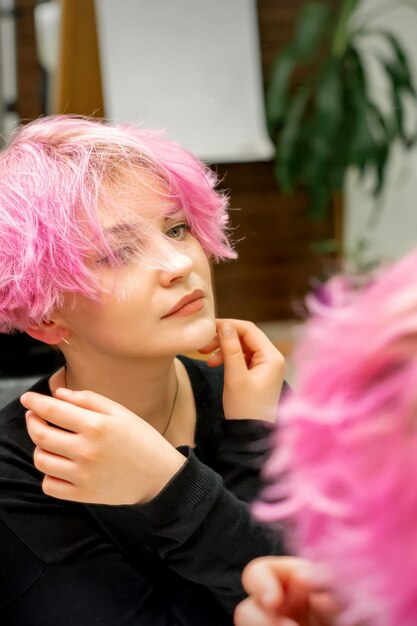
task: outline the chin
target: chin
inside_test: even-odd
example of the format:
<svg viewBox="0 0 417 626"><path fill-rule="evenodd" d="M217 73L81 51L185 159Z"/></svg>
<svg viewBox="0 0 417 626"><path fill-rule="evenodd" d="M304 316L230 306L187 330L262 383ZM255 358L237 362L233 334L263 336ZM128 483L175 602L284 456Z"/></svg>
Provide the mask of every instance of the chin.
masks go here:
<svg viewBox="0 0 417 626"><path fill-rule="evenodd" d="M205 318L198 320L184 328L178 337L179 341L178 342L179 348L178 353L191 352L196 351L203 347L212 340L216 333L216 322L214 316L213 318L205 317Z"/></svg>

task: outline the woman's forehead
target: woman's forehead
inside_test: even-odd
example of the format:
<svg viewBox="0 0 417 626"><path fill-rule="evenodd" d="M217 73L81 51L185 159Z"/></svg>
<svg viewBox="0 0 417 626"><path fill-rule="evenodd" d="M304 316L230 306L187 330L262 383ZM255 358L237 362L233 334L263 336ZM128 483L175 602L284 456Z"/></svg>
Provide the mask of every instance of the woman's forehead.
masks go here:
<svg viewBox="0 0 417 626"><path fill-rule="evenodd" d="M141 172L140 175L126 175L119 180L117 185L112 185L110 189L105 189L105 200L101 207L100 214L100 220L104 228L112 234L131 228L142 226L176 213L179 208L175 198L169 193L167 184L159 178L147 172Z"/></svg>

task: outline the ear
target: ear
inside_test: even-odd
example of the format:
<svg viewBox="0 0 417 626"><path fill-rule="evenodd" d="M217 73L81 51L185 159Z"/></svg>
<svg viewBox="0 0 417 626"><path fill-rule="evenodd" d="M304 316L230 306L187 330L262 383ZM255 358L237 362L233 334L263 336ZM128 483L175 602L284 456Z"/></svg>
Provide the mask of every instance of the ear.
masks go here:
<svg viewBox="0 0 417 626"><path fill-rule="evenodd" d="M26 327L25 332L30 336L49 345L59 345L69 334L69 330L52 321L47 320L36 326Z"/></svg>

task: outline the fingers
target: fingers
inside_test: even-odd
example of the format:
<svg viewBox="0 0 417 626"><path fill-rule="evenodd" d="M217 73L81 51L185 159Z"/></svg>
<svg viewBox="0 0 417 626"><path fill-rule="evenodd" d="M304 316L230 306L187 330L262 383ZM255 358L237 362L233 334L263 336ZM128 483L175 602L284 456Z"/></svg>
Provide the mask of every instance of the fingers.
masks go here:
<svg viewBox="0 0 417 626"><path fill-rule="evenodd" d="M247 364L238 333L230 321L225 320L218 323L218 337L223 361L226 369L233 369L234 374L247 371Z"/></svg>
<svg viewBox="0 0 417 626"><path fill-rule="evenodd" d="M72 432L59 429L49 425L45 420L36 415L31 411L26 412L26 419L27 429L30 437L37 447L45 451L46 450L56 455L63 457L71 457L76 453L77 447L77 436ZM43 472L44 470L38 467Z"/></svg>
<svg viewBox="0 0 417 626"><path fill-rule="evenodd" d="M54 398L33 392L27 392L21 398L22 405L51 424L70 431L80 433L85 427L94 428L101 421L103 415L120 416L132 413L119 404L92 391L72 391L65 388L60 388L56 390Z"/></svg>
<svg viewBox="0 0 417 626"><path fill-rule="evenodd" d="M42 483L42 490L46 495L60 499L80 502L84 501L88 503L88 499L81 499L77 487L70 482L52 476L46 475Z"/></svg>
<svg viewBox="0 0 417 626"><path fill-rule="evenodd" d="M60 482L48 482L49 478L54 478L58 481L62 481L72 484L74 473L74 467L73 458L77 455L78 445L77 446L78 437L74 433L67 431L63 431L51 426L44 420L30 411L27 411L26 416L27 427L29 435L36 446L33 454L34 464L37 469L45 475L42 486L45 492L49 495L56 495L52 492L46 492L44 488L44 484L55 485Z"/></svg>
<svg viewBox="0 0 417 626"><path fill-rule="evenodd" d="M222 364L224 360L225 351L232 361L234 355L237 355L236 364L241 366L245 364L242 359L243 348L238 335L232 324L227 320L217 320L217 333L210 342L198 350L203 354L208 354L213 353L208 357L207 362L212 368Z"/></svg>
<svg viewBox="0 0 417 626"><path fill-rule="evenodd" d="M125 415L131 412L120 404L108 398L90 390L77 391L73 391L66 388L58 388L55 393L56 398L64 400L72 405L105 415Z"/></svg>
<svg viewBox="0 0 417 626"><path fill-rule="evenodd" d="M301 626L329 626L334 623L334 619L341 607L328 592L328 577L321 571L314 568L308 561L294 557L262 557L251 562L243 572L242 581L244 588L253 599L265 612L273 614L277 612L290 618L297 624Z"/></svg>
<svg viewBox="0 0 417 626"><path fill-rule="evenodd" d="M223 356L221 350L219 349L210 356L207 360L207 364L211 367L216 367L220 366L223 362Z"/></svg>
<svg viewBox="0 0 417 626"><path fill-rule="evenodd" d="M213 353L208 357L207 362L209 366L214 367L221 365L224 361L226 356L229 363L239 367L247 366L248 360L244 348L241 343L239 336L231 322L227 320L217 320L217 334L209 343L199 350L200 353L205 354ZM246 372L247 367L244 368Z"/></svg>
<svg viewBox="0 0 417 626"><path fill-rule="evenodd" d="M316 620L314 626L328 626L334 623L343 606L340 600L327 591L320 591L311 594L310 601L310 605L313 612L316 617Z"/></svg>
<svg viewBox="0 0 417 626"><path fill-rule="evenodd" d="M257 603L253 597L249 597L244 600L235 608L234 619L235 626L297 626L296 622L288 618L278 614L276 611L269 611Z"/></svg>
<svg viewBox="0 0 417 626"><path fill-rule="evenodd" d="M282 356L271 341L268 338L254 323L241 320L232 319L228 320L219 320L220 323L230 322L235 329L243 346L243 350L250 351L253 355L253 365L258 365L262 362L269 362L272 360L284 360Z"/></svg>
<svg viewBox="0 0 417 626"><path fill-rule="evenodd" d="M216 334L210 342L197 351L203 354L208 354L212 352L213 352L219 348L219 344L218 335Z"/></svg>
<svg viewBox="0 0 417 626"><path fill-rule="evenodd" d="M248 594L256 596L259 602L271 608L276 608L284 603L284 592L296 578L305 589L310 586L310 580L312 576L312 568L308 562L296 557L272 557L261 557L248 564L243 573L242 578L242 583Z"/></svg>
<svg viewBox="0 0 417 626"><path fill-rule="evenodd" d="M223 363L223 357L220 348L218 332L210 342L200 349L198 351L202 354L210 355L207 359L207 364L212 367L217 367Z"/></svg>
<svg viewBox="0 0 417 626"><path fill-rule="evenodd" d="M284 372L285 367L285 359L261 330L251 322L234 319L217 319L217 325L218 333L211 341L199 350L202 354L211 354L207 360L208 365L215 367L224 362L235 367L240 367L242 372L265 364L269 367L273 362Z"/></svg>
<svg viewBox="0 0 417 626"><path fill-rule="evenodd" d="M76 432L80 432L85 422L85 416L81 409L59 399L33 392L26 392L20 399L22 404L26 409L31 410L34 414L52 424L69 431Z"/></svg>
<svg viewBox="0 0 417 626"><path fill-rule="evenodd" d="M264 557L251 561L244 570L242 576L242 583L245 590L248 594L255 596L264 604L271 608L277 608L282 604L284 597L284 585L287 583L289 574L287 569L291 566L286 563L286 557Z"/></svg>
<svg viewBox="0 0 417 626"><path fill-rule="evenodd" d="M209 365L221 363L225 356L233 356L241 351L244 356L246 364L250 367L260 366L263 363L279 362L282 368L286 365L284 358L274 345L263 332L254 323L242 320L232 319L218 319L217 324L218 334L205 346L198 351L204 354L208 354L216 351L220 346L220 350L209 358ZM243 359L240 364L243 365Z"/></svg>
<svg viewBox="0 0 417 626"><path fill-rule="evenodd" d="M68 482L72 482L73 472L73 462L67 458L52 454L36 446L33 457L35 467L42 473Z"/></svg>

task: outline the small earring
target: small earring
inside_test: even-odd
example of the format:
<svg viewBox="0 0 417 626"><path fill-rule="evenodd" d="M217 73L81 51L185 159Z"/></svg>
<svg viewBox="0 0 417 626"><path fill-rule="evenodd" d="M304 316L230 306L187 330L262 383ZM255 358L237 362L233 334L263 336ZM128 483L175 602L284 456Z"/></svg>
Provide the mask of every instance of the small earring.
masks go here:
<svg viewBox="0 0 417 626"><path fill-rule="evenodd" d="M66 344L69 346L71 346L70 342L65 338L63 337L60 339Z"/></svg>

